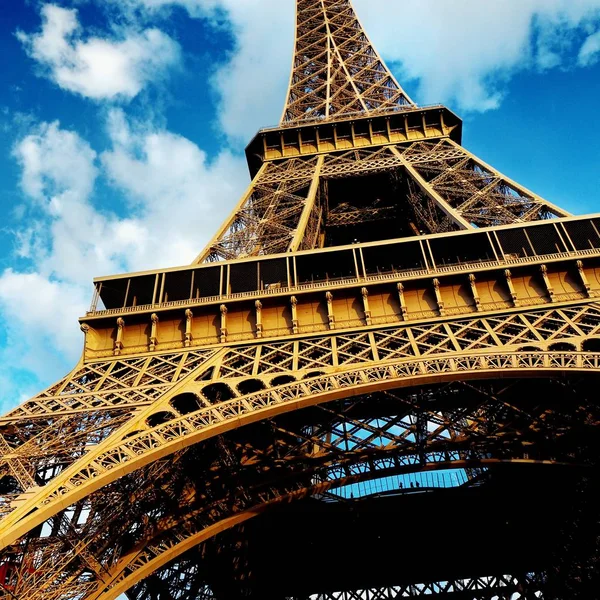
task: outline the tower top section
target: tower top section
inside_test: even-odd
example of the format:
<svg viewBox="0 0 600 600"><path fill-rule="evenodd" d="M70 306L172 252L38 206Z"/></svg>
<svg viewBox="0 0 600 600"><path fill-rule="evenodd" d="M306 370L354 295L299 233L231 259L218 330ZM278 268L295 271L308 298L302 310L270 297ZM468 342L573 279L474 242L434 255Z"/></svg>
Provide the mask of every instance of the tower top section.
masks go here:
<svg viewBox="0 0 600 600"><path fill-rule="evenodd" d="M298 124L309 121L333 119L354 114L369 114L414 108L415 104L400 86L372 45L355 13L350 0L297 0L296 42L287 100L281 121L281 125Z"/></svg>

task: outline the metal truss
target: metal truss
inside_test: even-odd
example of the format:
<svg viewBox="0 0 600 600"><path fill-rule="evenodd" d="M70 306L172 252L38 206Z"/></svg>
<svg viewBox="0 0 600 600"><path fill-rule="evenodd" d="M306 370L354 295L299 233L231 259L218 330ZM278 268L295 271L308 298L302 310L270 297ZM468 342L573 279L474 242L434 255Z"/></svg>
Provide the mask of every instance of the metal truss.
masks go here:
<svg viewBox="0 0 600 600"><path fill-rule="evenodd" d="M264 166L254 180L238 206L208 245L206 251L198 258L197 262L236 258L264 254L274 254L284 252L292 245L306 207L316 197L318 189L318 174L322 159L292 159L281 165L268 164Z"/></svg>
<svg viewBox="0 0 600 600"><path fill-rule="evenodd" d="M99 529L115 518L114 531L134 527L130 518L123 521L120 496L139 488L139 481L156 481L155 469L162 470L179 482L176 461L161 464L161 457L256 421L348 395L348 390L361 391L427 383L445 376L458 381L480 373L485 377L514 376L523 373L595 372L600 365L600 356L587 352L558 352L547 349L568 341L573 349L600 330L600 310L590 304L561 310L523 311L510 315L382 330L378 332L323 336L302 341L227 347L217 352L183 353L178 361L171 355L144 359L148 366L161 366L163 379L171 380L169 391L159 398L135 405L137 411L94 441L85 434L86 447L79 455L58 464L41 489L26 487L26 493L10 499L3 527L5 545L46 520L58 534L54 546L44 539L41 565L57 565L65 574L69 563L79 573L97 560L95 573L103 572L106 556L114 561L112 541L97 549ZM412 441L417 425L411 416L380 419L375 427L370 420L345 417L344 436L339 432L340 412L324 432L312 425L311 437L294 432L295 450L278 451L278 456L305 456L306 448L351 455L315 472L309 471L313 493L325 494L330 488L385 472L466 464L463 446L455 454L444 447L460 428L463 437L470 426L502 425L497 415L477 418L472 414L431 416L421 422L420 441L429 445L429 452L419 454ZM199 531L189 529L189 520L183 520L183 530L170 529L168 537L147 545L126 570L119 564L122 580L130 583L133 572L148 573L148 565L155 565L178 552L222 527L222 519L211 529L203 519ZM76 385L99 387L87 378L103 369L91 363L88 371L75 371L67 380L19 409L20 418L11 420L14 425L37 422L31 415L45 402L77 402ZM242 495L253 507L250 512L241 511L229 521L234 525L282 495L307 494L305 476L283 489L272 486L253 497L245 487ZM76 528L77 514L91 513L93 505L97 519L88 519L90 554L87 559L84 530ZM373 442L396 456L363 462L364 453ZM29 582L31 598L54 598L42 589L38 568L34 580ZM44 461L25 453L32 478L37 478ZM130 371L135 371L141 383L139 359L131 359L129 375L122 371L125 381L136 381ZM214 516L231 505L220 502L201 505ZM139 494L156 507L155 487ZM245 461L255 469L261 458L246 456ZM88 596L97 584L88 580L83 588ZM52 569L54 586L65 584ZM471 467L477 464L477 454L468 453ZM66 449L73 445L70 438L59 439ZM525 457L522 450L512 452L510 459ZM66 546L62 535L79 540ZM218 453L224 458L231 455L221 446ZM70 574L81 587L81 575ZM8 466L15 459L10 455L4 458ZM48 419L48 412L40 412L40 420ZM280 439L285 439L285 430L278 428ZM74 547L63 557L61 549ZM124 365L117 356L113 365ZM181 489L172 483L162 487ZM196 366L184 372L193 360ZM46 424L49 439L52 424ZM75 507L65 514L65 506ZM363 460L352 466L358 456ZM403 438L403 452L398 451Z"/></svg>
<svg viewBox="0 0 600 600"><path fill-rule="evenodd" d="M286 600L392 600L425 596L433 598L446 597L468 598L470 600L489 600L493 598L499 600L521 600L537 598L544 598L542 592L526 580L524 585L519 578L508 575L501 575L497 576L483 577L478 578L404 585L342 592L337 592L300 597L287 598ZM525 587L528 593L522 592Z"/></svg>
<svg viewBox="0 0 600 600"><path fill-rule="evenodd" d="M277 376L307 377L312 374L355 365L375 366L382 361L400 360L459 352L510 350L522 348L544 350L559 342L570 341L572 349L579 349L583 340L600 334L600 307L588 303L569 307L515 311L511 313L460 319L449 318L429 323L376 328L371 331L320 334L292 340L255 342L251 344L232 344L210 348L90 362L76 369L62 381L16 408L0 420L0 425L12 428L4 434L13 454L31 459L59 450L56 431L62 440L69 439L68 426L78 424L75 436L89 446L85 432L102 439L97 430L109 432L114 418L128 419L131 412L152 405L181 381L191 378L209 382L227 381L228 395L237 395L248 386L247 380L257 381L261 388L278 383ZM201 395L207 406L215 400L214 394Z"/></svg>
<svg viewBox="0 0 600 600"><path fill-rule="evenodd" d="M43 485L127 422L135 410L156 400L176 382L205 361L215 350L198 350L188 352L149 357L93 362L78 367L61 381L31 400L19 406L0 419L0 444L3 450L0 462L0 473L11 477L11 483L0 498L0 514L6 514L18 500L20 493Z"/></svg>
<svg viewBox="0 0 600 600"><path fill-rule="evenodd" d="M290 125L309 120L334 118L358 113L397 110L414 106L369 41L348 0L297 0L296 42L287 102L282 118L282 125Z"/></svg>
<svg viewBox="0 0 600 600"><path fill-rule="evenodd" d="M77 367L64 379L0 419L0 600L113 600L123 593L136 600L231 599L212 554L233 557L235 576L228 582L245 598L252 590L252 570L239 559L245 528L257 517L305 500L326 505L358 502L355 496L383 499L381 481L394 481L392 492L401 498L485 489L501 469L568 472L583 491L556 536L565 548L549 576L571 572L575 587L596 547L579 541L597 528L597 442L600 413L594 390L600 373L600 306L587 276L597 278L589 223L578 225L578 244L563 252L573 263L588 240L589 265L554 272L542 263L538 272L523 274L523 298L517 296L507 267L491 262L485 268L501 272L510 295L494 304L481 301L473 272L468 276L469 316L444 305L439 279L431 279L431 290L411 289L412 295L431 293L435 301L428 312L407 311L403 283L386 274L398 310L393 315L369 310L369 289L356 279L360 294L335 299L359 306L336 321L328 280L292 297L290 261L284 260L289 296L261 289L259 264L254 271L233 268L246 258L334 246L349 231L370 231L377 242L377 228L393 221L407 235L446 233L441 243L452 244L452 232L569 216L497 171L460 146L461 120L443 107L416 108L371 45L348 0L297 0L296 46L286 106L279 129L261 131L247 152L253 180L237 206L195 262L232 261L217 268L218 291L205 295L217 304L214 338L193 337L193 314L188 305L195 286L174 274L138 274L131 307L127 302L131 279L122 280L124 301L106 284L112 300L104 314L92 312L93 327L82 318L87 350ZM487 571L444 580L287 596L289 600L359 600L424 596L487 599L543 598L544 574L493 567ZM569 292L555 294L550 279L577 277L582 281ZM159 316L165 330L174 314L172 340L159 337ZM228 310L231 324L245 318L243 333L227 330ZM132 313L130 344L124 345L125 320ZM172 306L161 306L166 277ZM281 312L289 310L291 327L282 328ZM232 286L238 304L227 309ZM297 319L301 308L314 320ZM459 479L448 480L448 471L462 473ZM93 305L103 298L100 285Z"/></svg>
<svg viewBox="0 0 600 600"><path fill-rule="evenodd" d="M600 410L582 389L559 381L542 384L516 380L512 382L453 383L425 388L384 392L333 402L298 414L293 421L283 417L257 424L242 438L235 432L126 476L50 520L42 537L25 540L12 551L17 555L26 551L29 561L19 577L19 593L31 600L68 597L113 598L158 569L163 583L185 570L178 558L221 531L241 523L282 502L309 496L334 497L326 493L350 484L391 475L470 467L472 472L498 464L568 464L574 462L572 444L561 441L569 437L563 426L579 429L579 443L584 446L590 424L599 422ZM205 571L196 569L194 577L174 581L182 588L176 598L194 598L189 591L208 588ZM549 404L547 393L531 398L532 386L540 390L554 387L557 400ZM248 446L245 439L264 439L261 445ZM415 491L406 484L405 493Z"/></svg>
<svg viewBox="0 0 600 600"><path fill-rule="evenodd" d="M450 139L422 141L407 145L384 146L376 149L358 149L310 158L297 158L265 163L236 209L200 255L195 262L222 260L320 247L322 238L319 234L326 227L354 224L384 219L403 206L411 207L424 233L436 233L454 230L487 227L569 216L569 214L511 180ZM371 205L359 207L347 204L328 211L327 195L322 183L330 180L364 176L377 173L401 174L409 183L406 199L391 207Z"/></svg>
<svg viewBox="0 0 600 600"><path fill-rule="evenodd" d="M422 142L414 144L402 154L417 181L424 184L426 194L433 199L438 198L441 205L447 204L453 212L469 223L478 227L485 227L567 216L568 213L544 200L503 175L451 140L445 140L438 142Z"/></svg>

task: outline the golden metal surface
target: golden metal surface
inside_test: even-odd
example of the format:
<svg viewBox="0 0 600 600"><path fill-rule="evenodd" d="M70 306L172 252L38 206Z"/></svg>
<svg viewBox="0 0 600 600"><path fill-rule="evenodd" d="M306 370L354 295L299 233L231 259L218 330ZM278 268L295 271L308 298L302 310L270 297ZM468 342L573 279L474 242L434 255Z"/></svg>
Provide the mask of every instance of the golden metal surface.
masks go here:
<svg viewBox="0 0 600 600"><path fill-rule="evenodd" d="M553 469L580 466L584 458L559 444L572 431L598 426L600 418L586 386L600 374L600 225L598 217L573 217L495 170L460 145L461 121L444 107L418 108L404 92L371 45L348 0L297 0L296 46L286 105L279 128L261 131L247 150L253 181L229 217L192 266L98 278L90 311L80 319L85 341L81 362L64 379L0 418L0 597L33 600L110 600L128 591L132 598L212 599L211 583L183 566L189 552L277 507L306 498L340 499L340 489L386 476L463 470L463 488L478 484L482 475L497 466ZM468 578L324 593L319 598L375 598L470 592L487 599L499 589L519 592L525 570L516 575L475 573ZM561 403L544 393L532 399L529 379L560 390Z"/></svg>

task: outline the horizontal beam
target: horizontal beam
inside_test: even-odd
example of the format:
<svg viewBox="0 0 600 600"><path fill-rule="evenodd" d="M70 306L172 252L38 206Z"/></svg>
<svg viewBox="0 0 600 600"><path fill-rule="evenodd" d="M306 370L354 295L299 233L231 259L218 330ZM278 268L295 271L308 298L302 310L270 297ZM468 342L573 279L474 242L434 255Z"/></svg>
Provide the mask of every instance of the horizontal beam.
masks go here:
<svg viewBox="0 0 600 600"><path fill-rule="evenodd" d="M304 125L261 130L245 149L251 176L254 177L264 162L287 158L311 156L339 151L380 147L388 145L449 137L456 142L460 143L462 135L462 121L448 109L442 106L426 108L417 108L381 115L358 115L352 119L329 121L320 120Z"/></svg>

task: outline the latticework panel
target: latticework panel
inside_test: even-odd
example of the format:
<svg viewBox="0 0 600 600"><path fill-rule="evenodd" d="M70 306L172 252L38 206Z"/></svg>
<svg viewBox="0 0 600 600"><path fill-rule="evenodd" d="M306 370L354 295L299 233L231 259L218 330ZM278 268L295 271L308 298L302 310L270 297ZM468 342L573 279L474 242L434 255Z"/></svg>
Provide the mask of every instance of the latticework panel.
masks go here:
<svg viewBox="0 0 600 600"><path fill-rule="evenodd" d="M62 504L62 495L78 494L86 483L97 486L104 477L113 478L119 467L133 468L144 457L149 457L164 444L171 447L178 439L192 441L220 424L262 410L277 410L280 405L349 386L378 384L388 380L503 369L570 368L595 368L595 354L577 353L586 339L596 337L600 331L600 311L593 303L559 309L523 310L502 315L382 328L378 330L321 334L290 341L271 341L131 359L115 358L112 363L91 363L82 369L87 373L114 373L113 379L103 379L111 390L118 387L117 373L122 373L121 387L135 395L131 404L111 398L103 404L100 396L94 409L50 417L51 412L44 402L75 405L80 397L88 398L88 386L95 387L100 395L102 380L76 387L85 375L78 371L4 420L4 439L9 448L2 461L18 482L4 499L4 510L9 511L14 494L44 485L44 496L35 502L36 509ZM174 394L191 387L200 400L186 409L170 402ZM150 378L157 379L158 393L139 397L135 386ZM63 478L70 465L88 456L87 462ZM554 351L574 351L554 359L543 354ZM126 423L127 437L110 437ZM521 351L529 353L522 356L513 353Z"/></svg>
<svg viewBox="0 0 600 600"><path fill-rule="evenodd" d="M528 581L527 578L519 578L509 575L495 576L403 585L347 591L334 592L286 599L287 600L398 600L402 598L413 598L418 597L437 598L446 597L467 598L471 600L522 600L545 597L534 582Z"/></svg>
<svg viewBox="0 0 600 600"><path fill-rule="evenodd" d="M0 473L10 476L4 482L4 488L0 500L0 515L10 511L12 503L21 493L44 485L129 421L134 411L155 401L178 381L200 366L206 359L215 354L217 350L198 350L126 359L91 362L77 368L60 382L14 409L0 420Z"/></svg>
<svg viewBox="0 0 600 600"><path fill-rule="evenodd" d="M196 262L222 260L316 248L324 244L322 234L327 227L344 227L392 218L398 211L411 215L424 233L438 233L456 230L522 223L570 215L506 177L451 140L435 141L334 152L307 159L294 158L266 163L254 180L249 190L226 223L198 257ZM407 180L406 185L392 205L380 206L367 201L358 194L349 196L328 211L329 199L323 183L329 180L361 177L385 173Z"/></svg>
<svg viewBox="0 0 600 600"><path fill-rule="evenodd" d="M412 145L401 155L427 185L427 190L433 198L441 198L462 220L478 227L487 227L567 216L569 214L532 193L513 181L507 178L451 140L444 140L437 142L420 142Z"/></svg>
<svg viewBox="0 0 600 600"><path fill-rule="evenodd" d="M195 600L193 593L210 589L210 572L178 560L186 552L224 530L258 516L273 506L311 496L331 501L330 491L386 476L470 467L472 473L462 485L477 481L477 471L513 461L520 464L577 464L588 460L585 451L600 417L593 396L593 386L551 378L540 382L524 380L452 384L370 394L326 404L294 415L265 421L192 448L120 479L47 522L40 538L30 537L10 550L16 566L23 551L28 555L27 567L19 573L18 592L30 600L76 597L76 592L89 599L110 598L136 584L135 597L147 598L151 581L178 598ZM425 492L424 486L404 485L404 493ZM457 592L459 587L423 588L432 591ZM141 580L160 570L160 576L140 584ZM177 582L172 578L187 572L187 579ZM577 441L574 445L570 437L577 430Z"/></svg>
<svg viewBox="0 0 600 600"><path fill-rule="evenodd" d="M318 158L308 160L291 159L277 163L269 163L263 167L254 180L249 190L233 213L199 257L196 262L223 260L260 255L286 252L291 244L298 229L301 217L307 204L311 205L317 193L316 182L318 182Z"/></svg>
<svg viewBox="0 0 600 600"><path fill-rule="evenodd" d="M358 113L368 113L414 107L413 103L399 85L373 47L356 16L349 0L297 0L297 15L296 44L287 103L282 119L282 124L291 124L316 119L325 119Z"/></svg>

